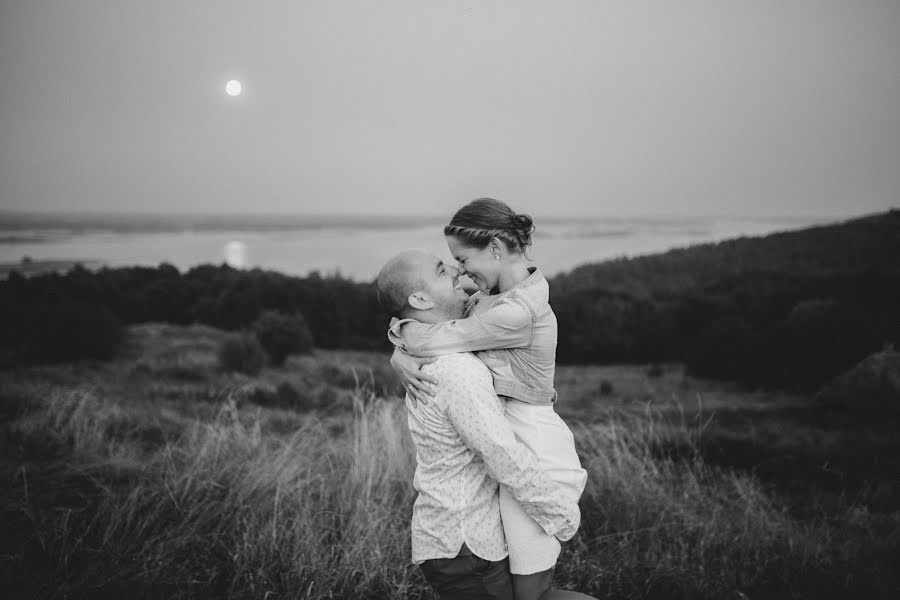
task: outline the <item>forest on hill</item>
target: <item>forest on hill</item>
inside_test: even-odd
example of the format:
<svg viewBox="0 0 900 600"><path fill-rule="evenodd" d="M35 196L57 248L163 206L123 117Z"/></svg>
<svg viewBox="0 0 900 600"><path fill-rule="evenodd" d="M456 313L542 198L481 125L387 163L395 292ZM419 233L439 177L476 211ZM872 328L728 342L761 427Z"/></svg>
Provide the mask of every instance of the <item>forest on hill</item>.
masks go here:
<svg viewBox="0 0 900 600"><path fill-rule="evenodd" d="M551 281L551 303L559 320L560 335L557 353L561 362L587 363L680 361L696 374L749 384L810 391L871 353L900 340L900 209L885 213L830 225L672 250L666 253L583 266Z"/></svg>
<svg viewBox="0 0 900 600"><path fill-rule="evenodd" d="M811 391L867 355L900 340L900 209L831 225L689 247L655 255L620 259L581 267L551 279L551 302L559 321L558 360L566 364L683 362L694 374L735 381L751 386ZM265 310L302 315L318 348L389 349L384 333L389 317L378 306L373 284L314 273L302 278L265 270L237 270L224 265L201 265L183 273L171 265L92 270L77 267L66 273L26 277L14 271L0 286L0 366L65 361L85 357L111 357L124 335L123 325L149 322L200 323L228 330L247 329Z"/></svg>

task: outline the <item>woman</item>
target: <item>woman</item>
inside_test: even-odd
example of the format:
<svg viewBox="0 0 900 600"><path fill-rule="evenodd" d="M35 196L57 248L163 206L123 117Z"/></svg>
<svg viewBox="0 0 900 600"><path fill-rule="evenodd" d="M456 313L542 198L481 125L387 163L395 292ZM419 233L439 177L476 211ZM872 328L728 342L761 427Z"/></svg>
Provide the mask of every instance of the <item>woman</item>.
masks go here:
<svg viewBox="0 0 900 600"><path fill-rule="evenodd" d="M393 322L388 336L397 348L390 362L400 374L415 401L427 402L427 395L435 381L419 371L428 358L454 352L474 351L491 371L497 395L506 400L506 414L519 440L535 454L548 476L576 498L582 494L587 477L575 451L573 434L552 407L557 398L553 385L557 336L557 320L549 304L549 286L540 271L531 265L527 253L534 227L530 216L517 214L503 202L488 198L474 200L458 211L444 230L449 250L458 263L460 275L467 275L479 290L470 297L464 319L431 325L410 321ZM581 594L550 589L552 573L560 552L560 541L544 532L501 485L500 504L516 600L567 598L589 598Z"/></svg>

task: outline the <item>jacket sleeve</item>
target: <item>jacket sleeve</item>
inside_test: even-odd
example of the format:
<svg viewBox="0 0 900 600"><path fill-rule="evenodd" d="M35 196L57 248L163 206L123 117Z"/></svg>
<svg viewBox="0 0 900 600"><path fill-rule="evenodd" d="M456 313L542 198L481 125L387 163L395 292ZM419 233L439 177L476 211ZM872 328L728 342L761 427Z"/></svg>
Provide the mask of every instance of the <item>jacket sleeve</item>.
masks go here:
<svg viewBox="0 0 900 600"><path fill-rule="evenodd" d="M484 312L464 318L435 324L426 324L411 320L393 322L388 334L390 341L410 354L418 356L436 356L457 352L472 352L482 350L516 348L528 346L532 341L534 319L531 308L521 299L510 297L501 300Z"/></svg>

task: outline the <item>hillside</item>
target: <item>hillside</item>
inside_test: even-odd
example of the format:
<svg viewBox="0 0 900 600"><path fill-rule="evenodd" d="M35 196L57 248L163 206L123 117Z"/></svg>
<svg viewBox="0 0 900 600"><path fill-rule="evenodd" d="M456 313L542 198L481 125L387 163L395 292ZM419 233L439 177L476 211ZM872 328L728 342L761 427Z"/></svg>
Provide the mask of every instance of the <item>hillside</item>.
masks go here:
<svg viewBox="0 0 900 600"><path fill-rule="evenodd" d="M825 226L672 250L666 253L585 266L551 280L551 303L560 321L559 361L582 363L681 361L695 374L737 381L753 386L780 387L811 391L885 344L900 339L900 321L897 317L900 300L900 210Z"/></svg>
<svg viewBox="0 0 900 600"><path fill-rule="evenodd" d="M621 259L581 266L568 273L553 278L554 290L561 294L572 293L587 289L602 289L608 292L623 292L637 296L684 292L704 287L721 279L752 272L779 273L788 276L853 276L862 273L876 273L900 277L900 208L888 212L817 227L779 232L760 237L742 237L716 243L700 244L652 255Z"/></svg>

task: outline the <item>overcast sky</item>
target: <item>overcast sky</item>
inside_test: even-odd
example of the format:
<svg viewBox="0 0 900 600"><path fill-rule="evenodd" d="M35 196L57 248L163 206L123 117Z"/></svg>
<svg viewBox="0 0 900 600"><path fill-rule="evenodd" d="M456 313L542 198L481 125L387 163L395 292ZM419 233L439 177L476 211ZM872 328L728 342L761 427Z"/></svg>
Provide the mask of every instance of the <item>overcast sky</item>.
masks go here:
<svg viewBox="0 0 900 600"><path fill-rule="evenodd" d="M449 213L470 198L489 195L542 215L852 215L900 207L900 2L896 0L667 0L425 1L421 0L301 1L0 0L0 208L13 210L358 213ZM233 78L243 82L244 95L227 97L224 83Z"/></svg>

